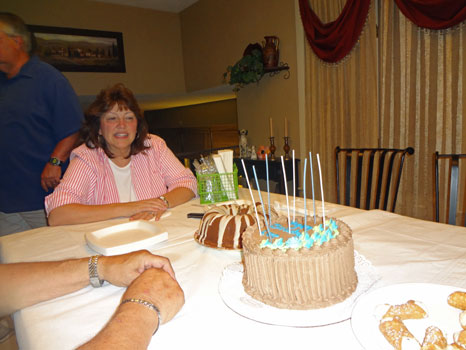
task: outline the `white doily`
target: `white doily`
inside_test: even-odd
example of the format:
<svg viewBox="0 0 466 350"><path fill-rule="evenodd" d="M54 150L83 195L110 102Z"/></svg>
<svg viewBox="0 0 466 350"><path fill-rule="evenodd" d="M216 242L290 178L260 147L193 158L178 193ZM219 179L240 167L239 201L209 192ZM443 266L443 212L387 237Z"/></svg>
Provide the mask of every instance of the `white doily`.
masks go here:
<svg viewBox="0 0 466 350"><path fill-rule="evenodd" d="M228 265L224 270L219 282L219 292L225 304L231 309L244 317L263 323L268 324L295 327L308 327L321 326L339 322L350 319L353 306L358 297L369 290L380 278L372 264L363 256L355 251L355 269L358 276L358 284L354 293L348 298L342 302L325 308L309 310L292 310L276 308L265 304L251 297L245 292L242 284L243 270L243 265L239 262Z"/></svg>

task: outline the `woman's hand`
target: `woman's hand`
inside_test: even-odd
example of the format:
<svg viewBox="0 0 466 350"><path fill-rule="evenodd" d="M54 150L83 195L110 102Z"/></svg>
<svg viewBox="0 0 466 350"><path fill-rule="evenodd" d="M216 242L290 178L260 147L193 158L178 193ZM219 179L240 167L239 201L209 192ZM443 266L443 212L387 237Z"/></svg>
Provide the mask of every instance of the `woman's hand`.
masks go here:
<svg viewBox="0 0 466 350"><path fill-rule="evenodd" d="M130 220L150 220L155 218L156 222L168 208L165 202L159 198L154 198L146 200L126 203L124 204L130 208Z"/></svg>

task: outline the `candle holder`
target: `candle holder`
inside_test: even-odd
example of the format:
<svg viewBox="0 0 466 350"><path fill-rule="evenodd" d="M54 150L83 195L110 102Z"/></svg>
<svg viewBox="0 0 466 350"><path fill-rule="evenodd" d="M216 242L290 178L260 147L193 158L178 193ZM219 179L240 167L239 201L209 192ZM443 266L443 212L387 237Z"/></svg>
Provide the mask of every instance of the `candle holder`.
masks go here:
<svg viewBox="0 0 466 350"><path fill-rule="evenodd" d="M274 137L270 137L270 144L269 148L270 152L270 160L274 161L275 159L275 154L276 148L274 144Z"/></svg>
<svg viewBox="0 0 466 350"><path fill-rule="evenodd" d="M283 148L285 152L285 160L289 160L290 158L289 154L290 148L289 143L288 145L289 137L285 136L284 139L285 143Z"/></svg>

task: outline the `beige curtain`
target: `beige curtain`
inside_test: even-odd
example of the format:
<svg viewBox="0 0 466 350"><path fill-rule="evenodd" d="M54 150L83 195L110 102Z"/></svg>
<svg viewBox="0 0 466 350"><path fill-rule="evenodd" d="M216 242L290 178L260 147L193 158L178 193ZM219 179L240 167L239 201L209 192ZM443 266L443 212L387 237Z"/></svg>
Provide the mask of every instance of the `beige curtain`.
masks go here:
<svg viewBox="0 0 466 350"><path fill-rule="evenodd" d="M306 42L306 145L307 151L312 151L314 156L318 152L321 159L325 197L326 201L336 202L336 186L334 151L336 146L347 147L377 147L378 142L377 83L376 13L375 8L371 5L367 21L360 38L359 42L345 60L335 65L330 65L317 58L313 53L310 47ZM310 0L311 7L323 22L327 23L336 19L344 7L346 0ZM319 180L316 170L314 172L314 182ZM320 191L316 191L316 198L320 198ZM307 186L308 198L310 194L310 186ZM314 157L314 169L317 165Z"/></svg>
<svg viewBox="0 0 466 350"><path fill-rule="evenodd" d="M405 215L431 220L435 218L434 203L434 170L433 155L436 150L442 153L466 153L466 122L464 118L466 109L465 96L466 80L464 74L466 59L465 49L466 25L442 32L423 30L413 24L399 11L393 0L382 0L380 11L380 35L379 39L380 57L379 63L380 71L380 132L381 146L400 148L411 146L415 148L415 155L406 161L396 211ZM441 183L445 183L447 169L442 167ZM465 175L462 179L461 190L464 194ZM464 219L464 203L461 203L462 215ZM446 193L442 190L441 198L446 199Z"/></svg>
<svg viewBox="0 0 466 350"><path fill-rule="evenodd" d="M442 32L421 29L410 22L398 9L393 0L374 0L359 43L345 61L335 65L328 65L317 59L306 42L306 119L307 131L306 147L314 153L320 153L325 189L325 200L336 202L334 152L335 146L348 147L377 147L404 148L411 145L415 150L415 154L406 160L396 208L396 213L431 220L435 219L434 182L434 168L433 155L436 150L442 153L466 153L466 122L464 118L466 110L466 80L465 76L466 60L466 25ZM346 0L310 0L311 6L324 23L334 20L342 10ZM464 169L460 189L463 199L466 188L466 169ZM441 183L445 184L449 169L441 167ZM466 203L460 202L460 216L464 217ZM379 12L379 38L376 37L376 16ZM448 195L442 190L440 198L445 201ZM314 171L314 181L319 180Z"/></svg>

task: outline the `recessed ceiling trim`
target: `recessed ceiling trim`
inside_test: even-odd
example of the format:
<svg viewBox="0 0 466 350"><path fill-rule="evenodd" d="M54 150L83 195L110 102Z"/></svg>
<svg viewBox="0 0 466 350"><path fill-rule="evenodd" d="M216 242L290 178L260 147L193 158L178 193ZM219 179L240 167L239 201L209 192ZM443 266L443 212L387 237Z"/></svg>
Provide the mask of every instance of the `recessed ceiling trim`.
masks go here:
<svg viewBox="0 0 466 350"><path fill-rule="evenodd" d="M166 12L179 13L190 6L199 0L92 0L94 1L135 7L144 8Z"/></svg>

